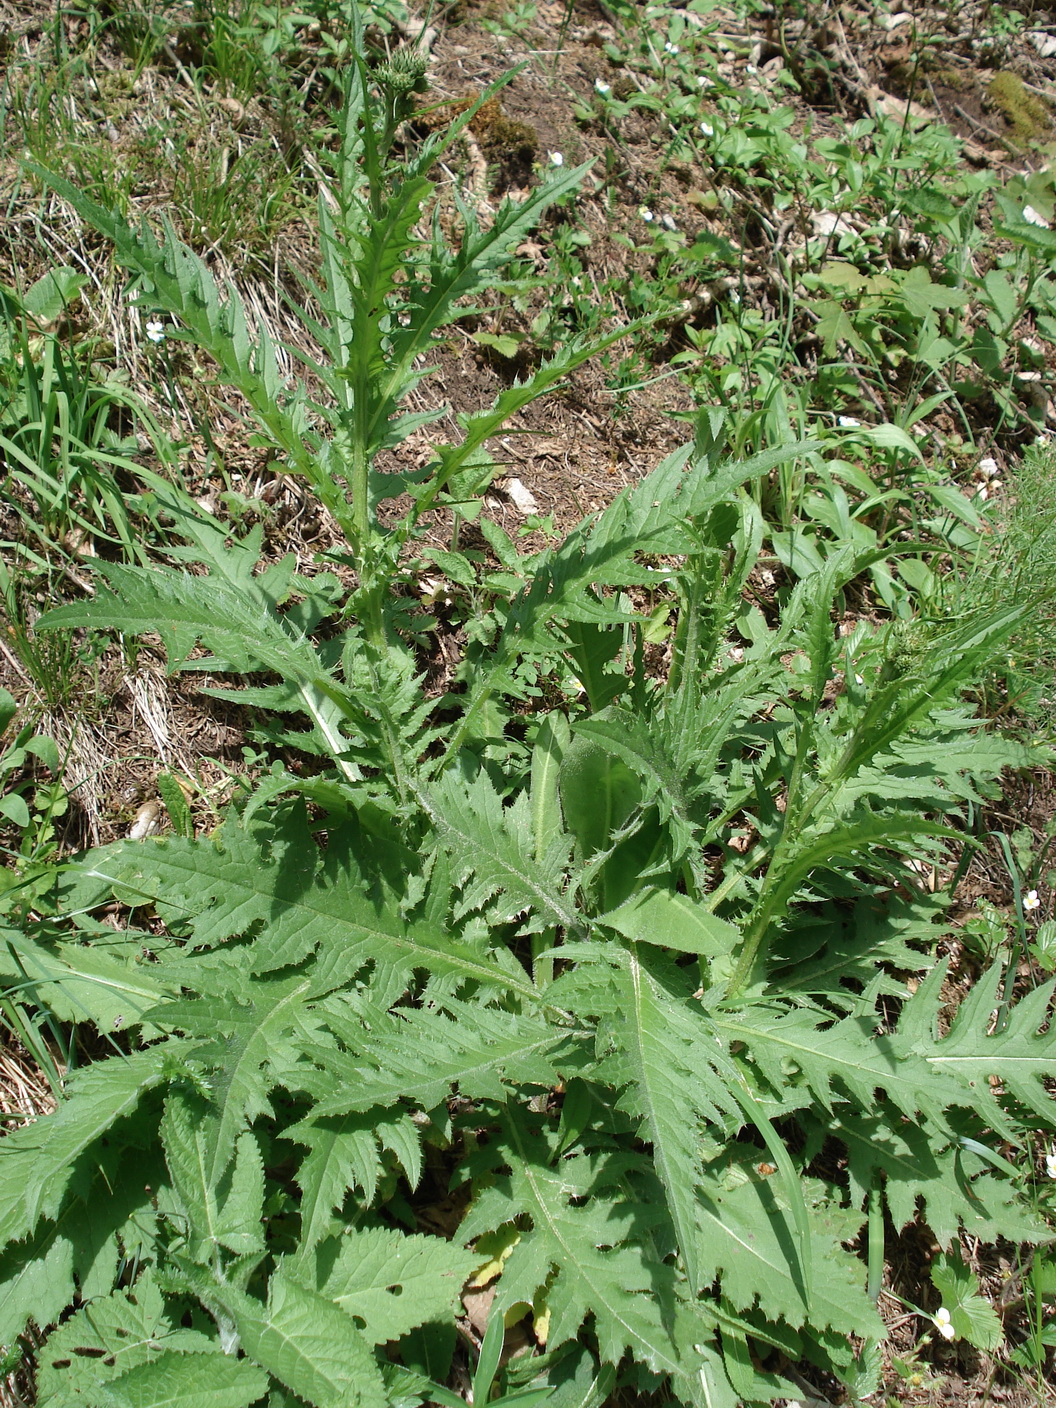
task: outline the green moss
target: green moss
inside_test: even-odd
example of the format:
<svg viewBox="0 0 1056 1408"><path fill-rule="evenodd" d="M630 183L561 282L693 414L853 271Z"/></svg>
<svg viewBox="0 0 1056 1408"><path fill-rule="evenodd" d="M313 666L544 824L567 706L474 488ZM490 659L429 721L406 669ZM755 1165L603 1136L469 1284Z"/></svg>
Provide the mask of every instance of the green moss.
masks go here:
<svg viewBox="0 0 1056 1408"><path fill-rule="evenodd" d="M988 96L992 105L1001 112L1011 127L1014 140L1022 145L1030 144L1052 127L1050 109L1040 98L1028 91L1020 77L1012 72L1006 70L996 73L988 86Z"/></svg>

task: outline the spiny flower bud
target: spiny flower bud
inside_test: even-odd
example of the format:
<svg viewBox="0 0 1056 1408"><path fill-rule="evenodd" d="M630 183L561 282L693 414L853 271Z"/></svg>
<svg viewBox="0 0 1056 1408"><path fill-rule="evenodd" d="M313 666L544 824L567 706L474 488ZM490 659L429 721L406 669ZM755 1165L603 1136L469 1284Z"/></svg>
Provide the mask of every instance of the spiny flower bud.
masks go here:
<svg viewBox="0 0 1056 1408"><path fill-rule="evenodd" d="M426 56L419 50L414 48L400 48L389 59L375 71L375 76L379 84L390 91L395 97L404 97L424 89L427 64Z"/></svg>

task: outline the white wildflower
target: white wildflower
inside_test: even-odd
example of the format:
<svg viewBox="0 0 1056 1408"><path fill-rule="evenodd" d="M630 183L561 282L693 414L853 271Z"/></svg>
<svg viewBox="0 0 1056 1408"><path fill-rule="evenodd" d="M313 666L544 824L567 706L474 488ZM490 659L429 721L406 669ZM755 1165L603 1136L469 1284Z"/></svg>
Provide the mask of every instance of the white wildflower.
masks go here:
<svg viewBox="0 0 1056 1408"><path fill-rule="evenodd" d="M1031 912L1039 908L1041 903L1037 891L1032 888L1023 899L1023 908L1025 912Z"/></svg>
<svg viewBox="0 0 1056 1408"><path fill-rule="evenodd" d="M996 478L999 472L999 468L995 459L991 457L985 457L979 461L978 468L979 472L985 479L990 480Z"/></svg>
<svg viewBox="0 0 1056 1408"><path fill-rule="evenodd" d="M854 677L855 683L859 686L864 686L865 682L864 677L859 674L855 673Z"/></svg>
<svg viewBox="0 0 1056 1408"><path fill-rule="evenodd" d="M551 166L560 167L564 165L564 158L562 153L558 151L553 151L549 153L549 159Z"/></svg>
<svg viewBox="0 0 1056 1408"><path fill-rule="evenodd" d="M642 220L648 223L652 223L655 217L653 211L649 208L643 205L639 210L639 214Z"/></svg>
<svg viewBox="0 0 1056 1408"><path fill-rule="evenodd" d="M1056 1179L1056 1145L1045 1157L1046 1171L1047 1176L1051 1179Z"/></svg>
<svg viewBox="0 0 1056 1408"><path fill-rule="evenodd" d="M933 1324L943 1338L952 1341L956 1336L956 1332L952 1324L951 1312L945 1307L940 1307L936 1312L933 1318Z"/></svg>
<svg viewBox="0 0 1056 1408"><path fill-rule="evenodd" d="M677 55L679 52L679 46L669 41L664 44L664 51L670 55Z"/></svg>
<svg viewBox="0 0 1056 1408"><path fill-rule="evenodd" d="M976 492L976 498L983 502L987 501L989 496L989 492L988 488L985 484L980 486Z"/></svg>
<svg viewBox="0 0 1056 1408"><path fill-rule="evenodd" d="M841 415L837 417L837 425L841 428L856 428L860 427L861 423L858 419L848 416Z"/></svg>
<svg viewBox="0 0 1056 1408"><path fill-rule="evenodd" d="M1051 223L1032 206L1028 204L1023 209L1023 218L1026 222L1041 228L1048 229Z"/></svg>
<svg viewBox="0 0 1056 1408"><path fill-rule="evenodd" d="M714 128L709 122L701 122L700 129L704 136L709 138L714 135Z"/></svg>
<svg viewBox="0 0 1056 1408"><path fill-rule="evenodd" d="M145 329L147 338L153 343L160 343L164 341L166 336L164 324L160 321L153 320L147 322Z"/></svg>
<svg viewBox="0 0 1056 1408"><path fill-rule="evenodd" d="M666 213L661 218L661 223L670 231L675 231L677 228L676 222L670 214Z"/></svg>
<svg viewBox="0 0 1056 1408"><path fill-rule="evenodd" d="M606 96L611 92L611 86L600 79L596 79L594 85L595 90L599 95Z"/></svg>

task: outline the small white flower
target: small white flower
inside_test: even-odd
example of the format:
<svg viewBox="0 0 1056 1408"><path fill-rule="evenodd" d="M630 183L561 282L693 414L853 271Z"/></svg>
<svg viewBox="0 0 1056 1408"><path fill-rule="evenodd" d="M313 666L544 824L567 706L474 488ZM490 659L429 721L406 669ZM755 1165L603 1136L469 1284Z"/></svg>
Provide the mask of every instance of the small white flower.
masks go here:
<svg viewBox="0 0 1056 1408"><path fill-rule="evenodd" d="M1039 434L1035 437L1034 444L1040 447L1045 447L1049 445L1051 437L1044 434Z"/></svg>
<svg viewBox="0 0 1056 1408"><path fill-rule="evenodd" d="M549 160L551 165L555 167L561 167L564 163L564 158L562 153L558 151L553 151L549 153Z"/></svg>
<svg viewBox="0 0 1056 1408"><path fill-rule="evenodd" d="M677 228L676 222L670 214L666 213L661 216L661 223L670 231L675 231Z"/></svg>
<svg viewBox="0 0 1056 1408"><path fill-rule="evenodd" d="M1050 229L1050 222L1033 207L1028 204L1023 211L1023 218L1026 222L1041 228Z"/></svg>
<svg viewBox="0 0 1056 1408"><path fill-rule="evenodd" d="M709 122L701 122L700 129L704 136L709 138L714 135L714 128Z"/></svg>
<svg viewBox="0 0 1056 1408"><path fill-rule="evenodd" d="M599 95L606 96L611 92L611 86L600 79L596 79L594 85L596 91Z"/></svg>
<svg viewBox="0 0 1056 1408"><path fill-rule="evenodd" d="M951 1312L946 1307L940 1307L936 1312L933 1318L933 1324L944 1339L951 1340L956 1337L956 1332L952 1324Z"/></svg>
<svg viewBox="0 0 1056 1408"><path fill-rule="evenodd" d="M989 498L989 491L987 485L983 485L978 488L975 497L984 502Z"/></svg>
<svg viewBox="0 0 1056 1408"><path fill-rule="evenodd" d="M1046 1172L1047 1176L1051 1179L1056 1179L1056 1145L1053 1150L1045 1156Z"/></svg>
<svg viewBox="0 0 1056 1408"><path fill-rule="evenodd" d="M148 340L154 343L160 343L164 341L166 336L164 324L159 321L153 320L147 322L145 330Z"/></svg>
<svg viewBox="0 0 1056 1408"><path fill-rule="evenodd" d="M980 460L978 467L980 474L986 479L990 480L996 478L999 472L999 468L995 459L991 457L987 457Z"/></svg>
<svg viewBox="0 0 1056 1408"><path fill-rule="evenodd" d="M649 208L644 206L639 209L639 214L642 220L648 223L652 223L655 217L653 211Z"/></svg>
<svg viewBox="0 0 1056 1408"><path fill-rule="evenodd" d="M863 677L859 674L855 673L854 677L855 683L859 686L864 686L865 681Z"/></svg>
<svg viewBox="0 0 1056 1408"><path fill-rule="evenodd" d="M677 55L679 52L679 46L669 41L664 44L664 51L670 55Z"/></svg>
<svg viewBox="0 0 1056 1408"><path fill-rule="evenodd" d="M841 428L860 428L861 422L855 418L841 415L837 417L837 425Z"/></svg>
<svg viewBox="0 0 1056 1408"><path fill-rule="evenodd" d="M1041 903L1037 891L1032 888L1023 899L1023 908L1025 912L1031 912L1039 908Z"/></svg>

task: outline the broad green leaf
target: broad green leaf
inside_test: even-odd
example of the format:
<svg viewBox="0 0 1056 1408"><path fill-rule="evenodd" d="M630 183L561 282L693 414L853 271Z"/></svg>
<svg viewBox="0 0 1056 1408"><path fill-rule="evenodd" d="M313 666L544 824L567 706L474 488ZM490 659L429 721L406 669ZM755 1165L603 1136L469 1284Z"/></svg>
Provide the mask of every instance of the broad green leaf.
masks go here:
<svg viewBox="0 0 1056 1408"><path fill-rule="evenodd" d="M440 1238L409 1235L394 1229L350 1230L339 1239L337 1255L320 1290L349 1314L365 1322L363 1333L371 1343L380 1344L397 1339L427 1321L447 1321L458 1304L462 1286L480 1265L480 1257Z"/></svg>
<svg viewBox="0 0 1056 1408"><path fill-rule="evenodd" d="M804 1184L802 1191L809 1211L813 1289L807 1302L790 1243L790 1210L783 1206L782 1181L760 1151L746 1146L733 1146L707 1169L703 1177L704 1194L697 1212L698 1257L703 1279L721 1278L722 1292L736 1308L746 1309L756 1305L771 1319L781 1318L793 1325L807 1324L870 1338L883 1338L884 1330L879 1317L865 1295L865 1265L840 1245L857 1232L856 1218L821 1200L821 1185Z"/></svg>
<svg viewBox="0 0 1056 1408"><path fill-rule="evenodd" d="M135 1111L144 1095L165 1079L164 1048L155 1047L126 1056L117 1056L97 1062L79 1074L71 1085L70 1096L54 1113L4 1137L4 1156L0 1163L0 1245L23 1236L34 1228L41 1216L55 1218L78 1160L118 1122Z"/></svg>
<svg viewBox="0 0 1056 1408"><path fill-rule="evenodd" d="M631 940L707 957L717 957L732 952L741 937L737 928L707 911L687 895L646 886L636 892L634 896L616 909L598 917L597 922L607 925Z"/></svg>
<svg viewBox="0 0 1056 1408"><path fill-rule="evenodd" d="M349 1317L334 1302L300 1284L281 1268L270 1278L268 1307L229 1286L213 1290L213 1298L232 1316L245 1353L293 1393L316 1408L386 1408L387 1401L381 1375L370 1346Z"/></svg>
<svg viewBox="0 0 1056 1408"><path fill-rule="evenodd" d="M69 266L59 266L48 271L34 282L26 292L23 302L27 313L41 326L55 322L77 298L81 289L90 281L87 275Z"/></svg>
<svg viewBox="0 0 1056 1408"><path fill-rule="evenodd" d="M561 802L567 827L575 836L585 860L609 848L619 830L641 804L643 792L639 779L621 759L614 757L611 750L589 737L575 736L563 755L559 775Z"/></svg>
<svg viewBox="0 0 1056 1408"><path fill-rule="evenodd" d="M121 1408L246 1408L264 1397L270 1385L269 1376L248 1361L220 1353L218 1344L217 1352L212 1354L165 1351L149 1363L132 1368L108 1383L109 1401Z"/></svg>
<svg viewBox="0 0 1056 1408"><path fill-rule="evenodd" d="M488 1148L499 1164L508 1167L477 1195L458 1234L466 1242L523 1217L530 1222L505 1262L494 1305L501 1312L520 1302L531 1304L542 1290L550 1317L548 1345L553 1349L578 1336L584 1319L592 1314L602 1360L616 1365L627 1351L659 1373L676 1374L681 1366L668 1328L674 1284L672 1273L652 1252L635 1209L622 1198L602 1195L607 1180L619 1176L588 1155L574 1153L554 1163L552 1142L558 1134L534 1127L527 1119L502 1118L503 1137Z"/></svg>
<svg viewBox="0 0 1056 1408"><path fill-rule="evenodd" d="M66 1408L75 1404L95 1404L109 1408L108 1387L113 1380L139 1366L146 1366L167 1350L181 1353L210 1354L217 1342L199 1332L175 1327L167 1316L163 1299L148 1269L129 1290L93 1299L49 1335L38 1354L37 1401L52 1408Z"/></svg>
<svg viewBox="0 0 1056 1408"><path fill-rule="evenodd" d="M917 442L902 429L892 423L882 423L875 426L862 426L853 430L854 439L862 440L879 448L901 451L922 462L923 456Z"/></svg>
<svg viewBox="0 0 1056 1408"><path fill-rule="evenodd" d="M930 1268L931 1280L941 1298L943 1306L950 1312L950 1322L958 1335L980 1350L992 1354L1004 1341L1004 1328L992 1304L981 1296L979 1284L975 1275L956 1253L939 1255Z"/></svg>
<svg viewBox="0 0 1056 1408"><path fill-rule="evenodd" d="M569 744L571 735L567 720L562 713L555 711L547 715L538 732L532 754L530 799L535 860L541 862L563 830L558 782L562 757Z"/></svg>

